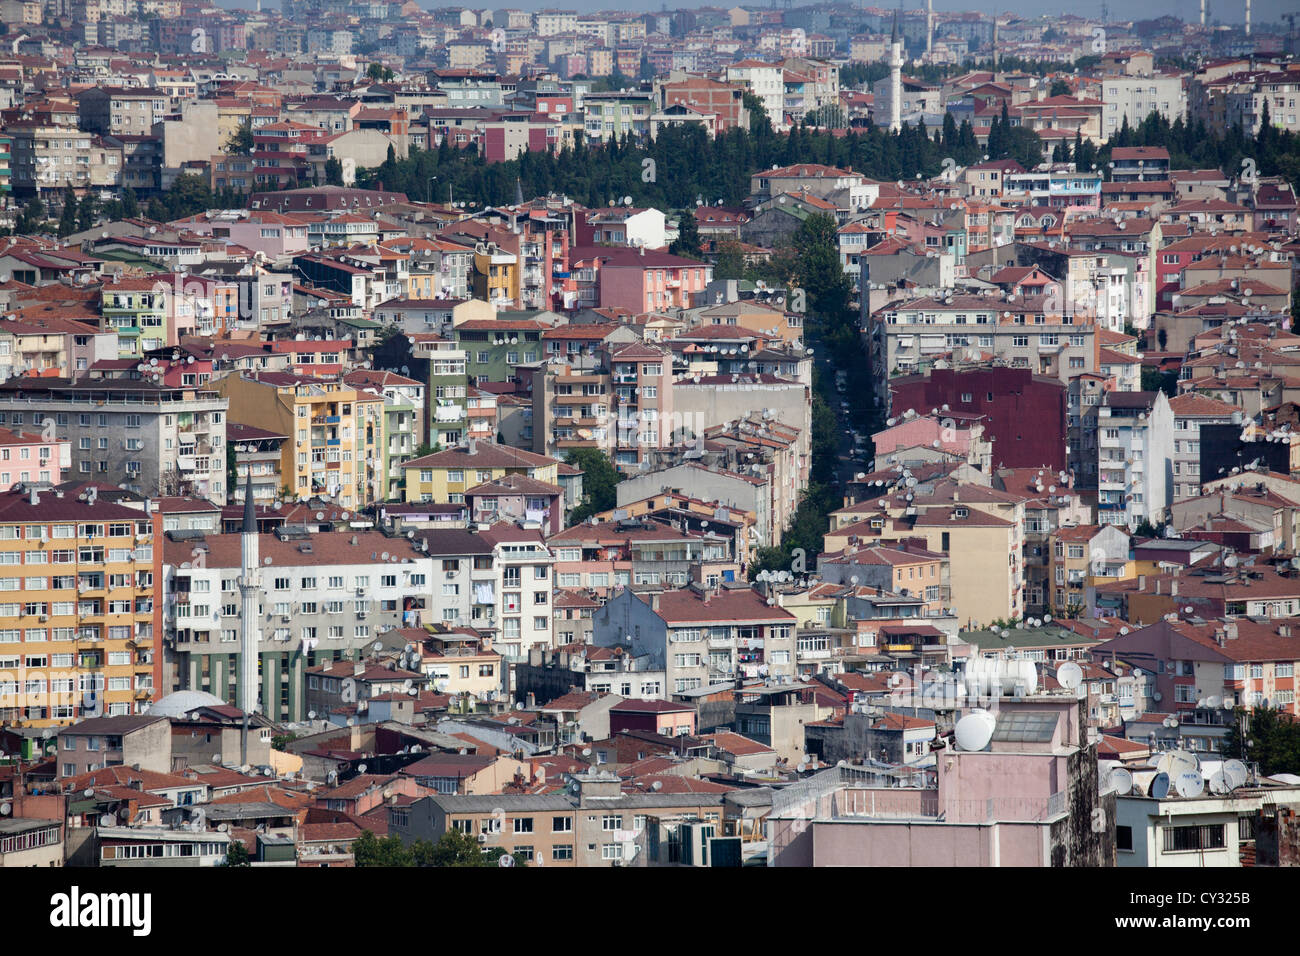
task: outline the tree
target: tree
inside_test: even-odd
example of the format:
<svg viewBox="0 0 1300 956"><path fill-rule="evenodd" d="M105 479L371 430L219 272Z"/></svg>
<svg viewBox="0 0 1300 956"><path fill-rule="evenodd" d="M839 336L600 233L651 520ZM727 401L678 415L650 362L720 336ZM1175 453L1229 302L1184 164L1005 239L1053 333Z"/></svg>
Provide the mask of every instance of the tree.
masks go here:
<svg viewBox="0 0 1300 956"><path fill-rule="evenodd" d="M1063 79L1057 79L1053 81L1049 90L1049 97L1064 96L1070 95L1070 88L1068 83Z"/></svg>
<svg viewBox="0 0 1300 956"><path fill-rule="evenodd" d="M1266 777L1281 773L1300 773L1300 724L1295 718L1279 709L1257 707L1252 710L1241 708L1236 709L1233 727L1224 741L1223 756L1259 764L1259 772Z"/></svg>
<svg viewBox="0 0 1300 956"><path fill-rule="evenodd" d="M330 185L341 186L345 185L343 178L343 169L341 161L335 157L329 157L324 164L325 185Z"/></svg>
<svg viewBox="0 0 1300 956"><path fill-rule="evenodd" d="M245 867L250 866L250 855L245 845L242 841L235 839L230 842L226 857L225 866L232 867Z"/></svg>
<svg viewBox="0 0 1300 956"><path fill-rule="evenodd" d="M365 831L353 842L352 850L356 867L411 867L415 865L414 855L410 849L404 846L400 838L394 835L383 839L377 838L371 831Z"/></svg>
<svg viewBox="0 0 1300 956"><path fill-rule="evenodd" d="M88 192L82 197L77 214L77 232L83 232L92 229L96 223L97 201L93 193Z"/></svg>
<svg viewBox="0 0 1300 956"><path fill-rule="evenodd" d="M689 208L683 210L679 216L678 237L669 245L669 253L676 255L699 259L702 255L700 236L694 212Z"/></svg>
<svg viewBox="0 0 1300 956"><path fill-rule="evenodd" d="M804 220L793 235L792 245L799 262L796 279L804 294L805 307L821 318L834 322L846 311L852 295L852 284L842 265L838 244L838 224L830 214L816 213ZM797 296L792 306L797 309L800 305Z"/></svg>
<svg viewBox="0 0 1300 956"><path fill-rule="evenodd" d="M366 73L367 77L376 82L386 82L392 80L395 75L391 68L377 62L373 62L368 65Z"/></svg>
<svg viewBox="0 0 1300 956"><path fill-rule="evenodd" d="M584 501L575 508L570 516L570 525L576 525L592 515L614 508L617 502L615 487L621 477L606 454L598 449L590 448L572 449L566 456L566 463L583 471Z"/></svg>
<svg viewBox="0 0 1300 956"><path fill-rule="evenodd" d="M250 155L254 148L254 141L251 120L244 120L230 135L223 148L227 154L238 155Z"/></svg>
<svg viewBox="0 0 1300 956"><path fill-rule="evenodd" d="M745 276L746 268L746 263L742 248L736 240L728 239L718 241L715 247L715 259L713 275L717 279L741 279Z"/></svg>
<svg viewBox="0 0 1300 956"><path fill-rule="evenodd" d="M1004 154L1016 160L1026 169L1031 169L1043 161L1043 145L1038 133L1024 126L1012 126L1005 129L1002 142Z"/></svg>
<svg viewBox="0 0 1300 956"><path fill-rule="evenodd" d="M455 829L451 829L446 832L425 856L427 860L422 865L438 867L481 867L493 865L474 837Z"/></svg>
<svg viewBox="0 0 1300 956"><path fill-rule="evenodd" d="M60 238L70 235L76 231L77 223L76 213L77 215L78 200L70 183L65 189L63 197L63 208L58 227L58 234Z"/></svg>
<svg viewBox="0 0 1300 956"><path fill-rule="evenodd" d="M178 177L164 196L165 219L179 219L203 212L213 207L214 199L208 180L200 175L187 173ZM153 209L153 199L149 206Z"/></svg>
<svg viewBox="0 0 1300 956"><path fill-rule="evenodd" d="M46 210L43 202L39 198L34 198L27 203L16 218L14 231L15 235L32 235L42 231Z"/></svg>
<svg viewBox="0 0 1300 956"><path fill-rule="evenodd" d="M765 128L766 132L771 133L771 122L764 103L760 97L747 89L743 94L743 106L749 113L749 131L755 133Z"/></svg>
<svg viewBox="0 0 1300 956"><path fill-rule="evenodd" d="M123 218L133 218L138 217L140 212L137 198L134 189L128 186L123 189L121 202L122 206L121 214Z"/></svg>

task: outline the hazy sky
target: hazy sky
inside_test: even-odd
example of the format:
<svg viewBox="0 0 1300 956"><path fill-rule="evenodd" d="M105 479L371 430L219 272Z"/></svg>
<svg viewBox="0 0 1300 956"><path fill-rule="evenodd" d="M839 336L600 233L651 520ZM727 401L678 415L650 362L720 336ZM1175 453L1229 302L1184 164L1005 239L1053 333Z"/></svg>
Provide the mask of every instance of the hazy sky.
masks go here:
<svg viewBox="0 0 1300 956"><path fill-rule="evenodd" d="M687 9L702 6L731 6L735 0L714 0L710 3L681 0L665 3L660 0L621 0L616 4L606 0L532 0L498 1L468 0L460 5L474 9L507 7L526 10L550 9L569 9L581 11ZM933 0L935 11L994 10L1028 16L1049 16L1072 13L1084 16L1100 16L1102 4L1099 0L990 0L984 3L973 3L969 0ZM1124 0L1109 0L1110 17L1136 14L1146 19L1175 14L1187 21L1199 17L1199 0L1146 0L1136 5ZM1271 21L1280 22L1280 14L1300 12L1296 0L1252 0L1252 20L1257 25ZM1244 0L1208 0L1210 20L1240 24L1244 19ZM251 9L254 4L249 0L216 0L221 7ZM904 0L903 9L922 9L925 0ZM892 8L898 0L878 0L867 5ZM427 9L451 5L418 0ZM270 9L278 7L278 0L263 0L264 7Z"/></svg>

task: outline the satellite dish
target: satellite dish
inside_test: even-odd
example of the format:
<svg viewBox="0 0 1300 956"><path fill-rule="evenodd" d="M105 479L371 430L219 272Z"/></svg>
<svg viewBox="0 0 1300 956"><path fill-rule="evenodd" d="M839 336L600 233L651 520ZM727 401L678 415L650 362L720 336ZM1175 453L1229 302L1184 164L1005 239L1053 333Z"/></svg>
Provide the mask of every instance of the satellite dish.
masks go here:
<svg viewBox="0 0 1300 956"><path fill-rule="evenodd" d="M1186 798L1193 798L1198 797L1204 792L1205 784L1203 776L1197 771L1184 771L1177 776L1174 781L1174 787L1179 796Z"/></svg>
<svg viewBox="0 0 1300 956"><path fill-rule="evenodd" d="M1245 785L1248 779L1248 771L1246 765L1238 759L1230 759L1223 764L1222 773L1228 782L1229 791Z"/></svg>
<svg viewBox="0 0 1300 956"><path fill-rule="evenodd" d="M1057 681L1069 691L1077 691L1082 684L1083 676L1082 668L1076 663L1071 661L1064 664L1057 670Z"/></svg>
<svg viewBox="0 0 1300 956"><path fill-rule="evenodd" d="M1169 792L1171 783L1169 775L1161 771L1152 779L1150 787L1150 796L1155 799L1163 799L1167 797Z"/></svg>
<svg viewBox="0 0 1300 956"><path fill-rule="evenodd" d="M1110 771L1108 778L1109 786L1120 796L1126 796L1132 791L1133 785L1133 778L1131 773L1127 769L1120 767L1116 767Z"/></svg>
<svg viewBox="0 0 1300 956"><path fill-rule="evenodd" d="M1211 793L1217 795L1226 795L1231 789L1228 779L1222 770L1212 774L1208 780L1208 786Z"/></svg>

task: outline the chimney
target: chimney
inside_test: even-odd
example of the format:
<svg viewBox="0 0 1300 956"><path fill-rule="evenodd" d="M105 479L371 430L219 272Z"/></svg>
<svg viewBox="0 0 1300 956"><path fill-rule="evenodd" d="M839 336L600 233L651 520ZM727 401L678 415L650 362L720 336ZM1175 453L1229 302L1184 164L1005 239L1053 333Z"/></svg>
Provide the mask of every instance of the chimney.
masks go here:
<svg viewBox="0 0 1300 956"><path fill-rule="evenodd" d="M657 613L659 611L660 597L658 593L651 594L651 610Z"/></svg>
<svg viewBox="0 0 1300 956"><path fill-rule="evenodd" d="M1224 630L1227 640L1236 640L1238 637L1238 628L1235 622L1225 623Z"/></svg>
<svg viewBox="0 0 1300 956"><path fill-rule="evenodd" d="M1139 591L1146 591L1146 574L1138 574L1138 585ZM1156 583L1157 589L1156 593L1158 593L1158 582Z"/></svg>
<svg viewBox="0 0 1300 956"><path fill-rule="evenodd" d="M533 709L536 705L535 692L528 692L526 696L526 705L527 709Z"/></svg>
<svg viewBox="0 0 1300 956"><path fill-rule="evenodd" d="M1284 624L1280 624L1278 627L1278 635L1287 638L1291 638L1291 629L1290 625Z"/></svg>
<svg viewBox="0 0 1300 956"><path fill-rule="evenodd" d="M1221 493L1221 512L1226 515L1228 513L1230 498L1230 494L1225 488Z"/></svg>
<svg viewBox="0 0 1300 956"><path fill-rule="evenodd" d="M1179 585L1176 579L1170 582L1170 595L1173 597L1177 597L1179 592Z"/></svg>
<svg viewBox="0 0 1300 956"><path fill-rule="evenodd" d="M40 505L40 500L38 490L34 488L31 488L29 496L29 502L31 506L35 507Z"/></svg>

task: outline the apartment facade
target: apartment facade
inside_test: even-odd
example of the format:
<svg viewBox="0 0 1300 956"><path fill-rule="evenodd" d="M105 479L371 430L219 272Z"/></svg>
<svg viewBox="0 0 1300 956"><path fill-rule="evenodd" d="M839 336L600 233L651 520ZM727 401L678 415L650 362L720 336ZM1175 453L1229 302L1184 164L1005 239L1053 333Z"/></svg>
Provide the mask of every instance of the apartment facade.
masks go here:
<svg viewBox="0 0 1300 956"><path fill-rule="evenodd" d="M364 657L379 634L394 627L419 626L429 613L433 562L406 539L370 531L300 534L283 531L259 535L258 552L265 564L258 610L260 695L264 714L273 721L305 720L305 670L321 663ZM165 597L162 644L165 649L164 684L168 690L203 690L236 704L241 698L239 658L242 621L238 581L241 571L240 534L194 535L171 532L163 542L163 593Z"/></svg>
<svg viewBox="0 0 1300 956"><path fill-rule="evenodd" d="M290 496L305 497L327 493L334 496L342 507L357 508L384 497L388 489L382 469L385 440L385 396L329 380L288 373L239 373L229 374L215 383L217 391L229 402L230 414L239 422L291 437L282 447L280 471Z"/></svg>
<svg viewBox="0 0 1300 956"><path fill-rule="evenodd" d="M0 713L5 723L27 727L59 727L87 717L136 715L152 699L154 687L154 557L151 520L137 510L100 500L88 501L61 494L32 492L0 494L0 562L8 576L0 577L0 683Z"/></svg>
<svg viewBox="0 0 1300 956"><path fill-rule="evenodd" d="M70 477L87 481L110 482L144 495L197 495L224 504L227 498L225 445L227 401L209 387L185 386L173 387L148 381L129 379L13 379L0 384L0 425L11 428L27 426L42 427L47 420L54 422L54 435L69 443Z"/></svg>

